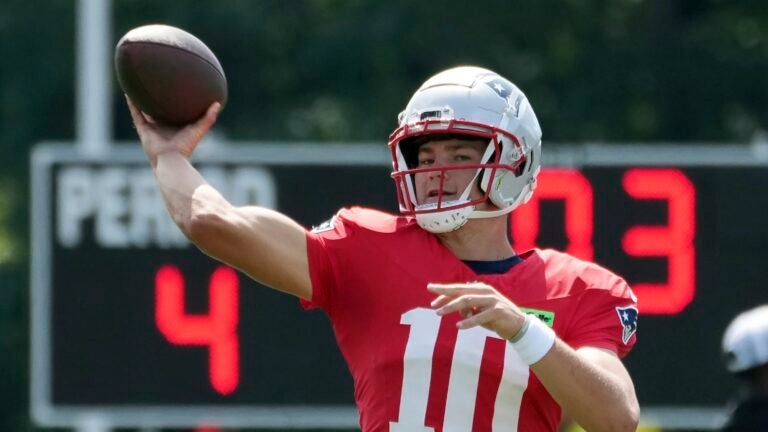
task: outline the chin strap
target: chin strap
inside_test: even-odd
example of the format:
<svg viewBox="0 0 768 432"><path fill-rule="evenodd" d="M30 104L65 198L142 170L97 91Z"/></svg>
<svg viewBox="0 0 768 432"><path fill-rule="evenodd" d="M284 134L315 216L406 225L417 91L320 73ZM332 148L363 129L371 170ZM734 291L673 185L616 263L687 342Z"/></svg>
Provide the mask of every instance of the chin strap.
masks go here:
<svg viewBox="0 0 768 432"><path fill-rule="evenodd" d="M509 213L514 209L511 207L505 209L491 210L474 210L468 217L468 219L476 219L491 218L501 216Z"/></svg>

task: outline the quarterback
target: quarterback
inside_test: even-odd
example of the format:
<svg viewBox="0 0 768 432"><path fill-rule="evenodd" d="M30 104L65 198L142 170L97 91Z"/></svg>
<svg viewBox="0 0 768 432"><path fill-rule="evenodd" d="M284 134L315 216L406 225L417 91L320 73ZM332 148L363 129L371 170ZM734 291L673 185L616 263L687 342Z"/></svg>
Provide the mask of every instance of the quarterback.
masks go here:
<svg viewBox="0 0 768 432"><path fill-rule="evenodd" d="M541 129L528 99L514 84L492 71L476 67L456 67L432 76L418 89L400 115L397 129L388 137L401 216L358 207L342 209L331 220L309 231L278 212L260 207L234 207L203 179L188 160L198 143L215 121L220 107L215 103L198 122L176 130L156 124L128 101L136 128L172 218L203 252L242 271L259 282L298 297L306 308L321 308L329 317L339 346L353 376L361 430L398 432L555 431L564 412L588 431L635 431L640 412L631 378L620 360L635 345L637 312L635 296L624 280L602 267L553 250L513 251L507 234L508 214L532 196L541 164Z"/></svg>

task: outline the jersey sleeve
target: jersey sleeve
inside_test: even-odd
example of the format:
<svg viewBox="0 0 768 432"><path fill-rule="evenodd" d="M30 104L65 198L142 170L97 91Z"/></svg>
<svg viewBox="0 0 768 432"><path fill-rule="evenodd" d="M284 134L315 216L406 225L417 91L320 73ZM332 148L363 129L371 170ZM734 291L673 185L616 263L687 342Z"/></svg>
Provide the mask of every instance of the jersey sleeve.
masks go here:
<svg viewBox="0 0 768 432"><path fill-rule="evenodd" d="M376 258L384 251L391 249L392 238L401 228L413 225L410 220L392 215L381 211L360 207L342 208L333 218L310 231L306 235L309 270L312 287L312 300L301 302L305 308L321 308L332 318L342 312L348 315L350 309L359 308L366 303L373 285L371 281L376 279L382 270Z"/></svg>
<svg viewBox="0 0 768 432"><path fill-rule="evenodd" d="M310 278L312 286L312 300L301 300L302 306L307 309L319 308L330 314L336 289L338 285L338 280L334 264L335 258L340 249L349 249L353 247L352 228L345 219L338 214L329 220L307 232L306 236L307 244L307 250Z"/></svg>
<svg viewBox="0 0 768 432"><path fill-rule="evenodd" d="M585 285L578 296L566 342L574 348L589 346L611 350L622 358L627 355L636 342L636 338L638 311L635 297L630 288L624 280L604 270L606 274L592 280L576 279L576 283Z"/></svg>

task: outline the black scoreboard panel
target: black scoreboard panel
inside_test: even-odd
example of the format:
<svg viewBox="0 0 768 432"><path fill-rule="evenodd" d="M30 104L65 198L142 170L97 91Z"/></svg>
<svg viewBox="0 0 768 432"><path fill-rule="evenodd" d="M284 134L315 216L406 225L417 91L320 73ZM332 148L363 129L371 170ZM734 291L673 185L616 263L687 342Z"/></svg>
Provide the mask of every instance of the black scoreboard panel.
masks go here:
<svg viewBox="0 0 768 432"><path fill-rule="evenodd" d="M352 403L352 381L333 339L327 318L320 311L305 312L295 298L266 288L240 274L230 270L236 281L228 285L213 277L225 267L190 245L158 247L160 232L174 227L147 228L140 237L132 219L139 217L130 208L131 186L126 182L114 189L118 194L94 191L94 199L101 202L93 215L81 217L81 236L75 246L54 243L52 257L52 352L55 369L52 394L54 403L83 405L96 404L263 404ZM369 196L368 204L392 204L386 168L345 168L282 167L268 170L277 185L280 209L309 227L335 214L339 200L333 193L346 198L356 191L360 197ZM127 179L152 175L143 163L131 164L96 164L54 165L50 181L67 184L65 178L75 170L98 177L107 171ZM234 175L240 167L225 164L214 167L227 175ZM174 295L167 289L175 277L182 284L181 295ZM99 218L112 218L108 224L113 233L103 228L99 239ZM98 212L110 203L121 210ZM65 217L55 211L49 223ZM93 179L94 190L106 180ZM221 302L225 305L211 310L211 302ZM124 206L112 201L127 200ZM136 224L148 224L147 217ZM337 187L348 181L347 188Z"/></svg>
<svg viewBox="0 0 768 432"><path fill-rule="evenodd" d="M352 405L353 390L349 373L335 344L330 326L323 313L304 311L295 298L269 290L213 260L188 244L167 218L149 169L140 157L128 160L50 161L42 191L48 212L40 230L48 246L48 265L32 272L45 272L43 292L48 294L46 317L34 316L48 327L47 344L49 379L44 385L51 407L194 407ZM567 250L578 256L590 258L627 278L638 294L641 313L637 345L626 359L642 405L722 405L734 382L724 371L719 355L720 337L729 320L742 309L768 301L765 285L768 257L768 193L768 167L687 167L682 165L662 167L635 166L554 168L542 172L535 200L513 213L509 230L518 251L534 245ZM344 205L365 205L396 212L394 187L386 165L342 166L281 163L274 165L235 161L198 164L208 178L232 200L272 206L308 227L322 222Z"/></svg>

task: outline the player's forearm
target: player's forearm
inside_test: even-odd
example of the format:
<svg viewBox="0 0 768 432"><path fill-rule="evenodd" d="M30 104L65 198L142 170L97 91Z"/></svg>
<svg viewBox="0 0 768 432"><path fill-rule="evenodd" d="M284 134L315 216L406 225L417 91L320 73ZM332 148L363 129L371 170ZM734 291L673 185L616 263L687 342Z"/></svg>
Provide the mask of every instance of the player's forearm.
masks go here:
<svg viewBox="0 0 768 432"><path fill-rule="evenodd" d="M234 207L200 175L184 156L176 153L158 155L153 168L170 214L188 238L203 252L216 259L239 269L263 284L305 299L312 299L311 282L309 276L305 229L289 218L275 211L259 207Z"/></svg>
<svg viewBox="0 0 768 432"><path fill-rule="evenodd" d="M589 431L635 431L639 420L639 408L631 383L610 371L587 360L561 340L557 339L552 349L538 362L531 366L532 370L565 412L584 428Z"/></svg>
<svg viewBox="0 0 768 432"><path fill-rule="evenodd" d="M207 210L213 207L228 205L224 198L212 187L204 179L185 157L178 153L169 152L158 155L153 166L155 175L169 213L176 224L187 234L196 213Z"/></svg>

